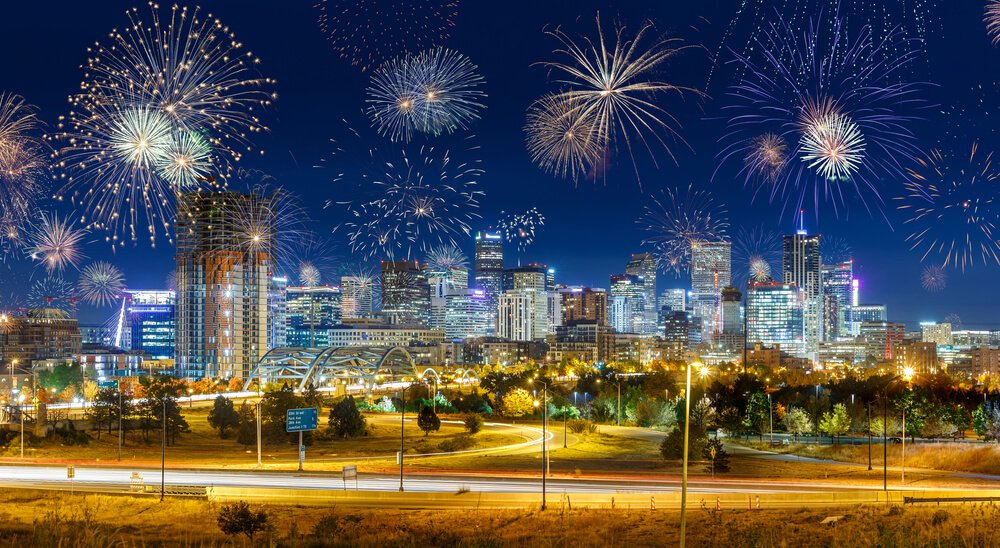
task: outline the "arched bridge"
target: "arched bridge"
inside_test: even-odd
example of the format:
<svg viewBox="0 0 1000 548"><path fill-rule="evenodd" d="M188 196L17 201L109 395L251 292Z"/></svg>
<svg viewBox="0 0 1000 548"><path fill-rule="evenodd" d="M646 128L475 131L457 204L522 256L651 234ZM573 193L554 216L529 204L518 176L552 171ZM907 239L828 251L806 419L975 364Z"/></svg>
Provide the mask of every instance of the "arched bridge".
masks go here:
<svg viewBox="0 0 1000 548"><path fill-rule="evenodd" d="M303 389L312 383L318 386L332 379L356 380L363 382L370 391L375 383L396 380L416 379L421 377L410 354L404 347L336 347L322 348L288 347L272 349L260 359L245 382L244 390L248 390L254 380L265 382L290 382L294 388Z"/></svg>

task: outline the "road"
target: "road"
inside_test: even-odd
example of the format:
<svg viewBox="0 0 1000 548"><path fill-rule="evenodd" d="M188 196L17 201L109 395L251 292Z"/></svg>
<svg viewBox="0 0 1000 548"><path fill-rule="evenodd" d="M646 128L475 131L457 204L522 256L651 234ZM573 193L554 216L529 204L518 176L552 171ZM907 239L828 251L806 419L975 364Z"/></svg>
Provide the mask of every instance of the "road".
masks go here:
<svg viewBox="0 0 1000 548"><path fill-rule="evenodd" d="M300 474L245 471L189 470L166 470L165 481L166 485L243 487L248 488L286 488L328 490L345 488L339 474ZM404 477L404 489L409 492L455 493L461 490L488 493L534 493L540 491L540 477L491 477L483 475L429 475L419 474ZM547 488L554 493L566 492L611 494L622 493L670 493L680 491L680 482L676 479L653 480L597 479L552 479L548 480ZM809 493L839 491L847 492L865 490L859 487L818 483L778 483L771 481L689 481L689 491L709 493ZM69 490L71 486L64 466L0 466L0 484L6 487L39 488ZM73 487L82 491L92 486L99 490L128 490L133 469L116 467L76 467ZM359 474L357 489L363 491L399 491L399 475ZM159 470L140 470L146 485L159 485L160 474Z"/></svg>

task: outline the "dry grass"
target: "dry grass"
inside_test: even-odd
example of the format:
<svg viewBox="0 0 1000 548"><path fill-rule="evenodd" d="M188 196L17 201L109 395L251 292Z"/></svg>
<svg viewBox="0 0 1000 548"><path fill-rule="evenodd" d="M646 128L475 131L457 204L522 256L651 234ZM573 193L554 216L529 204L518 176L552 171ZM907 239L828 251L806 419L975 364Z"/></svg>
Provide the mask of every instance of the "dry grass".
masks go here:
<svg viewBox="0 0 1000 548"><path fill-rule="evenodd" d="M567 510L555 504L545 513L534 510L439 510L433 511L355 510L307 507L265 507L273 519L273 528L259 540L259 545L307 546L674 546L679 539L677 511L621 510ZM851 508L810 510L734 510L694 509L689 513L688 540L692 546L723 546L729 548L765 546L992 546L1000 544L1000 530L994 526L1000 518L1000 508L990 504L938 507L860 506ZM218 531L215 521L218 506L204 501L143 499L94 495L73 497L43 492L23 491L0 493L0 546L212 546L246 545L241 538L227 538ZM822 518L832 515L845 516L834 525L821 525Z"/></svg>

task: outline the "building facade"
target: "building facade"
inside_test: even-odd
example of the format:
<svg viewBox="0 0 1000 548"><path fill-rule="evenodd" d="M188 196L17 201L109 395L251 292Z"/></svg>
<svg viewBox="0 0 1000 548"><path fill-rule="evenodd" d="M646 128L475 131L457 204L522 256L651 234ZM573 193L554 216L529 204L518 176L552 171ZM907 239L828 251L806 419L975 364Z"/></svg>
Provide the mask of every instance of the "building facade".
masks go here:
<svg viewBox="0 0 1000 548"><path fill-rule="evenodd" d="M803 356L806 352L805 322L804 315L804 295L795 284L775 282L751 282L748 290L747 303L747 325L746 344L753 345L760 344L767 347L777 346L792 355Z"/></svg>
<svg viewBox="0 0 1000 548"><path fill-rule="evenodd" d="M783 283L794 284L803 295L803 314L805 326L805 353L814 359L818 353L819 342L823 339L823 309L822 276L820 248L821 236L807 234L805 230L799 230L793 235L786 235L783 240Z"/></svg>
<svg viewBox="0 0 1000 548"><path fill-rule="evenodd" d="M382 302L381 315L384 322L389 325L426 328L429 320L430 306L430 295L428 281L421 264L417 261L383 261L381 265L382 285Z"/></svg>
<svg viewBox="0 0 1000 548"><path fill-rule="evenodd" d="M632 254L625 268L625 275L636 276L641 283L643 296L642 305L642 320L636 333L647 335L657 334L658 314L657 303L657 264L653 253L642 253Z"/></svg>
<svg viewBox="0 0 1000 548"><path fill-rule="evenodd" d="M482 231L475 234L475 287L485 292L487 307L492 320L492 324L496 323L497 313L500 296L503 290L503 271L504 267L502 237L498 232Z"/></svg>
<svg viewBox="0 0 1000 548"><path fill-rule="evenodd" d="M701 320L703 341L711 341L715 335L722 332L722 289L732 284L731 263L732 243L727 241L718 242L692 242L691 247L691 292L690 296L693 314Z"/></svg>

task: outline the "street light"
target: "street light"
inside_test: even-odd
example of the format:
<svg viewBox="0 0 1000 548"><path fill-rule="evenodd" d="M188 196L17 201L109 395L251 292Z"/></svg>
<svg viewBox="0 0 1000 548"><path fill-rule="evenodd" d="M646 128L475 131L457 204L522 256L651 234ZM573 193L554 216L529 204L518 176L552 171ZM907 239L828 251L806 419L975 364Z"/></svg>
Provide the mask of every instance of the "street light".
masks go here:
<svg viewBox="0 0 1000 548"><path fill-rule="evenodd" d="M24 457L24 408L23 410L24 394L19 392L18 397L18 405L20 420L20 458L23 459Z"/></svg>
<svg viewBox="0 0 1000 548"><path fill-rule="evenodd" d="M686 507L688 466L689 450L689 432L691 389L691 370L694 366L700 370L705 366L699 362L693 362L687 366L686 377L685 406L685 418L683 442L682 481L681 514L680 539L680 547L684 548L686 539Z"/></svg>
<svg viewBox="0 0 1000 548"><path fill-rule="evenodd" d="M531 381L543 384L543 393L541 405L538 399L533 402L535 406L541 406L543 415L541 452L542 450L542 502L541 509L546 510L546 478L548 470L547 461L547 457L546 438L547 432L546 428L547 424L547 405L544 404L547 399L547 393L548 383L542 380L535 378Z"/></svg>

